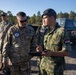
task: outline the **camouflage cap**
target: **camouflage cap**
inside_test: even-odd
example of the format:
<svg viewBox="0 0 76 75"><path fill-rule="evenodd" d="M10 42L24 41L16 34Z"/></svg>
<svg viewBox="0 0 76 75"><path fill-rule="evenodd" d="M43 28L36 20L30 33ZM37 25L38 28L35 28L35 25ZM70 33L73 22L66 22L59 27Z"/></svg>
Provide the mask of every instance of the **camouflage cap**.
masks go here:
<svg viewBox="0 0 76 75"><path fill-rule="evenodd" d="M3 12L1 12L1 16L7 16L7 13Z"/></svg>
<svg viewBox="0 0 76 75"><path fill-rule="evenodd" d="M57 14L56 13L53 9L49 8L50 9L46 9L43 13L42 18L44 15L51 16L52 16L56 19Z"/></svg>

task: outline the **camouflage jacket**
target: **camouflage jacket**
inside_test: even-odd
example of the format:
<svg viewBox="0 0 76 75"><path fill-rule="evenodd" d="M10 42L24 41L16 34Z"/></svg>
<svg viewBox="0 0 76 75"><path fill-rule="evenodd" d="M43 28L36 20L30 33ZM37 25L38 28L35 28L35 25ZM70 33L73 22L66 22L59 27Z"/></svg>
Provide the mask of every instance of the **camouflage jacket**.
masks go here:
<svg viewBox="0 0 76 75"><path fill-rule="evenodd" d="M57 24L54 30L48 29L46 32L44 36L44 47L47 51L48 50L55 52L63 50L70 51L71 50L70 41L69 35L67 31L63 28L61 27ZM60 57L54 56L47 57L43 56L41 62L40 66L41 68L46 70L47 71L53 72L53 70L56 71L54 70L58 71L62 71L61 70L63 71L65 62L64 59L64 57Z"/></svg>
<svg viewBox="0 0 76 75"><path fill-rule="evenodd" d="M13 24L9 21L7 19L7 21L3 23L4 22L0 22L0 48L1 50L1 45L2 45L5 37L8 30Z"/></svg>
<svg viewBox="0 0 76 75"><path fill-rule="evenodd" d="M36 33L37 39L37 44L42 46L43 47L44 36L45 32L48 28L48 26L43 27L45 26L39 26L37 29Z"/></svg>
<svg viewBox="0 0 76 75"><path fill-rule="evenodd" d="M28 53L31 51L35 51L36 46L36 42L35 33L34 29L30 26L29 27L27 26L21 29L21 27L20 29L18 25L15 25L13 26L9 29L6 37L4 41L4 45L2 54L4 55L2 56L6 58L9 57L11 63L14 64L24 63L29 61L30 57Z"/></svg>

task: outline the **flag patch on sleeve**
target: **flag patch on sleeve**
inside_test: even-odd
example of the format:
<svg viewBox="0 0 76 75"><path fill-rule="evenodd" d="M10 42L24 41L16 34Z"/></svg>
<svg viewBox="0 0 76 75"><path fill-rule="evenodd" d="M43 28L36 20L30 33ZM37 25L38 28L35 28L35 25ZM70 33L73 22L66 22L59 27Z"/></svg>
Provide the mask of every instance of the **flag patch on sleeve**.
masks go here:
<svg viewBox="0 0 76 75"><path fill-rule="evenodd" d="M66 44L70 44L70 40L68 39L63 42Z"/></svg>

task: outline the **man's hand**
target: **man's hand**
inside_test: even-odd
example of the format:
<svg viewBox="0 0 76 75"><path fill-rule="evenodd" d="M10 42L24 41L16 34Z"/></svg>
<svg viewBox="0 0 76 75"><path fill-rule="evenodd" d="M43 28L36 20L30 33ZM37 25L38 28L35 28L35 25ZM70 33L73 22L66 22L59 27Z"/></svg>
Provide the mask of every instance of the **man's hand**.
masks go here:
<svg viewBox="0 0 76 75"><path fill-rule="evenodd" d="M38 45L37 44L36 51L38 52L42 52L43 50L42 46Z"/></svg>
<svg viewBox="0 0 76 75"><path fill-rule="evenodd" d="M43 51L41 55L43 56L47 56L47 57L51 56L51 51L47 50L45 51Z"/></svg>

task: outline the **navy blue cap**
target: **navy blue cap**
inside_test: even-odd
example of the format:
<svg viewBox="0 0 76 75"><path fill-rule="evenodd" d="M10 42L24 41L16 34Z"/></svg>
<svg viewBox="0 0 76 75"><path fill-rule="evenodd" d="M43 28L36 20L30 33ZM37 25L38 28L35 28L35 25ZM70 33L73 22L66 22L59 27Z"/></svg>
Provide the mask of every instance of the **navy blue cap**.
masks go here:
<svg viewBox="0 0 76 75"><path fill-rule="evenodd" d="M43 13L42 18L44 15L51 16L53 16L56 20L57 15L55 11L56 10L54 10L50 8L48 9L46 9Z"/></svg>

